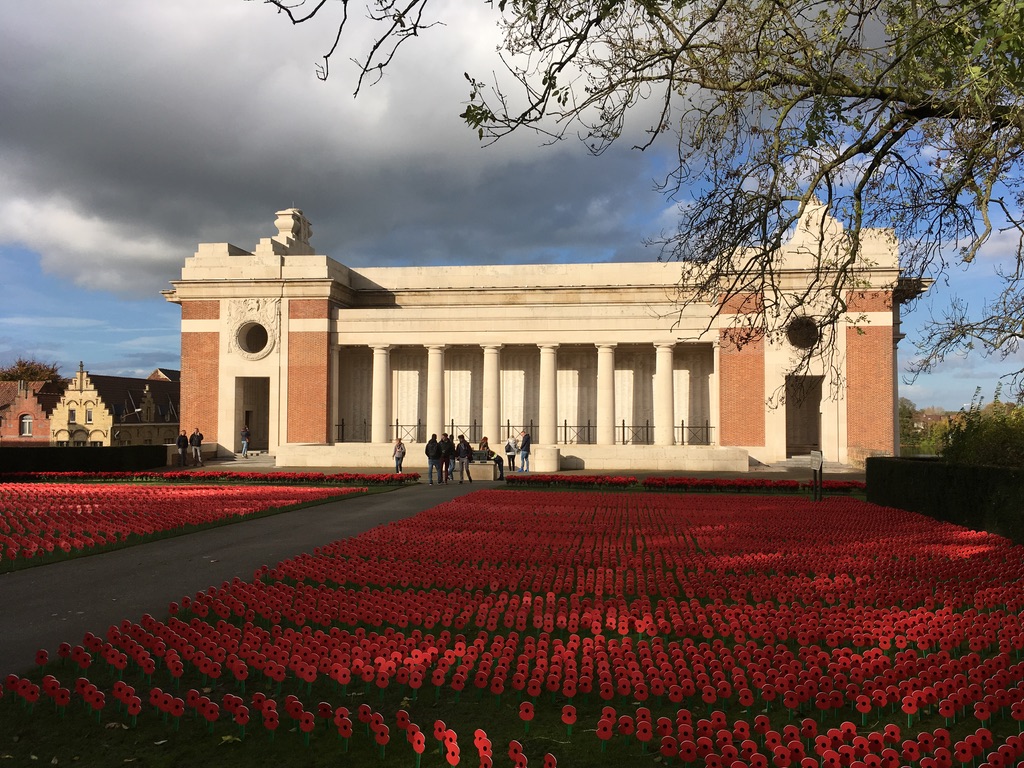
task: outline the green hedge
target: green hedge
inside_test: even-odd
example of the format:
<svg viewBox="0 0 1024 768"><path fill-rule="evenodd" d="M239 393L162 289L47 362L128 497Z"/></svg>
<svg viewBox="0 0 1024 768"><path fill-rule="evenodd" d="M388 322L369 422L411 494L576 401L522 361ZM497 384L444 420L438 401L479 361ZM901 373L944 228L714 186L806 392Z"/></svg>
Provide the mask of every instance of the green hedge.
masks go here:
<svg viewBox="0 0 1024 768"><path fill-rule="evenodd" d="M867 500L873 503L922 513L935 519L954 523L975 530L986 531L1006 537L1017 543L1024 543L1024 470L995 467L950 464L939 459L871 457L866 460Z"/></svg>
<svg viewBox="0 0 1024 768"><path fill-rule="evenodd" d="M167 448L163 445L96 447L0 447L0 472L77 471L137 471L165 467L167 460Z"/></svg>

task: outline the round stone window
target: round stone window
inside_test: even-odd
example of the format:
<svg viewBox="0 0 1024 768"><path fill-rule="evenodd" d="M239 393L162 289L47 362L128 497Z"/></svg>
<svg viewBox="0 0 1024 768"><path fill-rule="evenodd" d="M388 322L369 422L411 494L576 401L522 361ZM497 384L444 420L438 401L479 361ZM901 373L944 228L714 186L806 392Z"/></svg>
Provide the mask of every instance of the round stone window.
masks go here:
<svg viewBox="0 0 1024 768"><path fill-rule="evenodd" d="M811 317L803 316L794 319L789 324L786 331L787 337L790 344L799 349L809 349L815 346L819 339L819 330L815 321Z"/></svg>
<svg viewBox="0 0 1024 768"><path fill-rule="evenodd" d="M265 350L269 341L269 335L267 330L262 324L253 322L243 325L239 330L237 336L238 345L241 350L251 355L257 355Z"/></svg>

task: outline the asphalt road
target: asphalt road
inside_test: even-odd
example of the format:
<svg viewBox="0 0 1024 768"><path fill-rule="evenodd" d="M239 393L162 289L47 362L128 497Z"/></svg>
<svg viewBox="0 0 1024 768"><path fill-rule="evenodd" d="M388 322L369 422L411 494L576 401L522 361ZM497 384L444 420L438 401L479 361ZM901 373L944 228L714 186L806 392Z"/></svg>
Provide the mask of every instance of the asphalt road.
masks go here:
<svg viewBox="0 0 1024 768"><path fill-rule="evenodd" d="M87 631L104 635L108 627L126 618L136 621L147 612L163 618L170 603L237 577L249 580L261 565L270 565L339 539L354 536L374 527L410 517L443 501L499 484L482 482L433 486L422 483L386 492L348 499L109 552L0 575L0 679L10 673L23 673L33 666L37 649L47 649L53 658L60 643L80 644Z"/></svg>

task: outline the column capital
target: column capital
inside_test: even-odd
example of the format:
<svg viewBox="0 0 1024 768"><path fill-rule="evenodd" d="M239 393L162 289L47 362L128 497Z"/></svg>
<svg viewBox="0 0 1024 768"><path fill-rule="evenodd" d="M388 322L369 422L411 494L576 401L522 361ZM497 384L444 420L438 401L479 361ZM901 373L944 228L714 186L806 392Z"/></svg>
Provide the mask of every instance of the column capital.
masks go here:
<svg viewBox="0 0 1024 768"><path fill-rule="evenodd" d="M428 350L439 351L443 351L448 348L448 344L425 344L424 347Z"/></svg>
<svg viewBox="0 0 1024 768"><path fill-rule="evenodd" d="M391 349L392 345L388 344L369 344L370 348L375 351L387 351Z"/></svg>
<svg viewBox="0 0 1024 768"><path fill-rule="evenodd" d="M619 343L615 342L598 342L593 345L598 349L615 349Z"/></svg>
<svg viewBox="0 0 1024 768"><path fill-rule="evenodd" d="M654 342L655 349L673 349L677 346L677 342L673 341L666 341L662 342Z"/></svg>
<svg viewBox="0 0 1024 768"><path fill-rule="evenodd" d="M559 348L560 344L556 342L544 342L536 344L537 347L541 349L555 349Z"/></svg>
<svg viewBox="0 0 1024 768"><path fill-rule="evenodd" d="M501 343L485 343L480 345L482 349L487 350L500 351L505 345Z"/></svg>

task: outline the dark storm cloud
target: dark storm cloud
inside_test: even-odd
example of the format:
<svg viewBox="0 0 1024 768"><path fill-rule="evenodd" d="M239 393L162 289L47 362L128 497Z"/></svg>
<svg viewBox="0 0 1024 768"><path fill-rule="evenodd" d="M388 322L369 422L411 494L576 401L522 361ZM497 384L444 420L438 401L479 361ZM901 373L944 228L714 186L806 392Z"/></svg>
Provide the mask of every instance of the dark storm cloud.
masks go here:
<svg viewBox="0 0 1024 768"><path fill-rule="evenodd" d="M484 33L494 19L485 8L451 17L456 21L413 45L383 81L354 100L343 68L324 84L315 79L313 65L328 38L326 26L293 28L264 6L239 0L186 0L173 4L77 3L70 0L45 0L9 9L0 32L0 101L7 106L0 127L0 243L17 244L41 254L43 266L89 288L105 288L125 295L152 296L174 278L198 242L229 241L247 249L273 232L273 212L295 204L313 220L315 248L353 266L376 264L478 263L654 259L641 241L666 204L652 189L651 160L626 148L594 159L574 139L546 148L536 136L517 136L485 150L457 116L468 93L462 71L490 71L496 64Z"/></svg>

